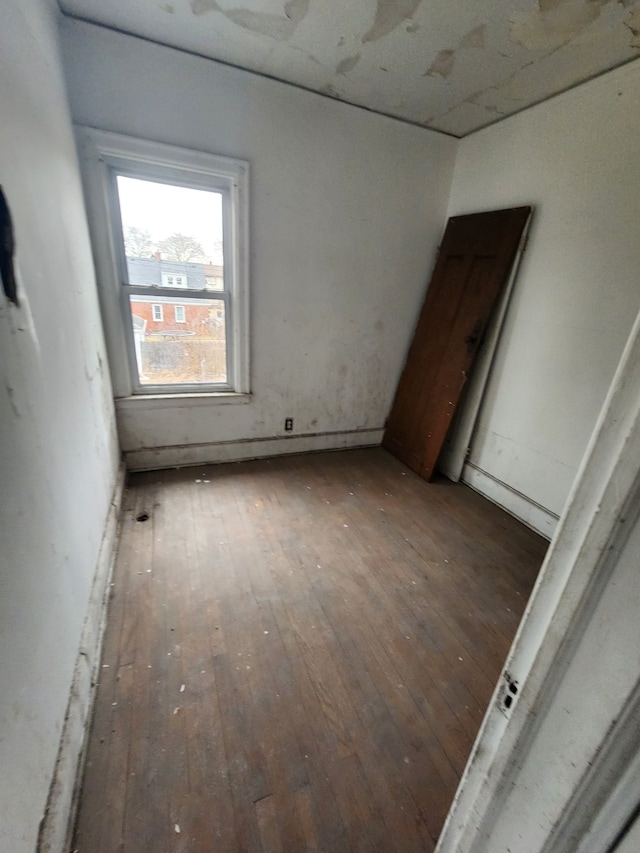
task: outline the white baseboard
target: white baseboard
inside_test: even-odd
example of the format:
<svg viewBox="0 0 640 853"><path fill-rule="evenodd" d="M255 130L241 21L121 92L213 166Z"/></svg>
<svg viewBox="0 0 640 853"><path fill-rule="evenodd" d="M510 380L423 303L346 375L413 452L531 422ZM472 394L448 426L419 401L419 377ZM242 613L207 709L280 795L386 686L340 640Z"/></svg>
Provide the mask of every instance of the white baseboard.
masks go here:
<svg viewBox="0 0 640 853"><path fill-rule="evenodd" d="M377 429L359 429L347 431L273 437L162 447L125 451L125 459L128 470L137 471L247 460L282 455L380 445L382 440L383 428Z"/></svg>
<svg viewBox="0 0 640 853"><path fill-rule="evenodd" d="M559 520L558 516L518 491L469 462L464 465L461 479L465 483L491 501L499 506L548 540L552 538Z"/></svg>
<svg viewBox="0 0 640 853"><path fill-rule="evenodd" d="M78 652L57 758L45 813L40 825L37 853L65 853L70 849L90 719L93 706L105 624L109 585L114 562L121 505L125 481L125 466L121 464L118 473L101 543Z"/></svg>

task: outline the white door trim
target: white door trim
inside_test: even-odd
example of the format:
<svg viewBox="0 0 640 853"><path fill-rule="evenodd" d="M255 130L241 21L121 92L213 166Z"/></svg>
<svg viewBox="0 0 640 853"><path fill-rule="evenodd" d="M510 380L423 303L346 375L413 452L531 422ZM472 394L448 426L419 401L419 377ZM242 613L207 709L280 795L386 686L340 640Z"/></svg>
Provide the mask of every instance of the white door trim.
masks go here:
<svg viewBox="0 0 640 853"><path fill-rule="evenodd" d="M638 518L640 507L640 318L637 318L529 603L505 665L504 675L496 688L437 847L438 853L491 853L484 840L501 815L521 767L531 750L534 735L554 704L555 691L582 638L589 632L594 609L607 587L630 530ZM626 710L624 706L610 708L612 727ZM517 687L508 709L505 704L510 682ZM561 833L561 826L549 827L548 838ZM581 781L575 780L574 794Z"/></svg>

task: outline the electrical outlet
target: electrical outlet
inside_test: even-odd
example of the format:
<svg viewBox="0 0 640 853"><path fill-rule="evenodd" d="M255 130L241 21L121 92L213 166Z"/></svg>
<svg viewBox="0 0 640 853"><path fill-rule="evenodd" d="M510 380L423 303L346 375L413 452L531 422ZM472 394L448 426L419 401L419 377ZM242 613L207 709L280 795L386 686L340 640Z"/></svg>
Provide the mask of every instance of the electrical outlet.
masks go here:
<svg viewBox="0 0 640 853"><path fill-rule="evenodd" d="M285 431L292 431L293 429L293 418L289 417L286 417L284 427Z"/></svg>

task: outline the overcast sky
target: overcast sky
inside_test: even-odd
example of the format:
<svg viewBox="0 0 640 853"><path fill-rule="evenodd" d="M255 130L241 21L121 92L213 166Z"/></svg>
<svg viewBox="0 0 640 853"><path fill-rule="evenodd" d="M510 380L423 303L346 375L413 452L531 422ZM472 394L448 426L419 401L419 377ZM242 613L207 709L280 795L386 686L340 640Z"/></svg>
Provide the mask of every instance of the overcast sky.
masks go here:
<svg viewBox="0 0 640 853"><path fill-rule="evenodd" d="M157 183L118 175L117 183L124 230L130 225L150 233L154 243L176 233L193 237L201 244L209 260L217 260L216 242L222 241L222 210L221 197L219 193Z"/></svg>

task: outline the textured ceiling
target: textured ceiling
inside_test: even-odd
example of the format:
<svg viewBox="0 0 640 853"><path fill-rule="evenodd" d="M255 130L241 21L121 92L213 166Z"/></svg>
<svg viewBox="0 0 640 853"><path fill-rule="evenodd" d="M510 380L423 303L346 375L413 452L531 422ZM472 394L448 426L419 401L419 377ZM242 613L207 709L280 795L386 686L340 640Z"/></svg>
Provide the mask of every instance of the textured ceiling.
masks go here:
<svg viewBox="0 0 640 853"><path fill-rule="evenodd" d="M59 0L62 12L252 70L357 105L459 137L640 55L640 0L339 0L117 0Z"/></svg>

